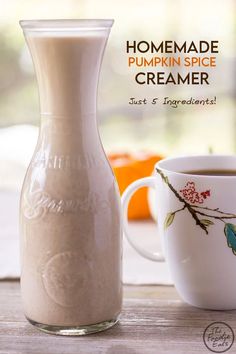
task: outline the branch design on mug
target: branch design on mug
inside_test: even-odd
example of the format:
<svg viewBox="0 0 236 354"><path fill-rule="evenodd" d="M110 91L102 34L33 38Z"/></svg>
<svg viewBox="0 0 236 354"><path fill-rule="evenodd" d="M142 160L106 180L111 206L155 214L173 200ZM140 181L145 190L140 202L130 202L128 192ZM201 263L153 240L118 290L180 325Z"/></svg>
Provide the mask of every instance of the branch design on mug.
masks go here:
<svg viewBox="0 0 236 354"><path fill-rule="evenodd" d="M164 229L167 229L173 222L177 213L182 211L186 209L190 213L192 217L195 221L196 225L202 228L207 235L209 233L208 229L216 221L221 221L224 225L224 233L226 237L228 247L232 249L233 254L236 255L236 225L226 222L236 218L236 214L226 212L222 211L217 208L213 209L202 205L205 201L205 200L211 196L211 191L207 190L199 193L196 189L195 183L191 181L187 182L183 189L178 192L173 186L170 182L168 178L160 169L156 169L157 172L161 177L163 181L169 188L173 192L176 197L183 205L180 209L167 213L164 223Z"/></svg>

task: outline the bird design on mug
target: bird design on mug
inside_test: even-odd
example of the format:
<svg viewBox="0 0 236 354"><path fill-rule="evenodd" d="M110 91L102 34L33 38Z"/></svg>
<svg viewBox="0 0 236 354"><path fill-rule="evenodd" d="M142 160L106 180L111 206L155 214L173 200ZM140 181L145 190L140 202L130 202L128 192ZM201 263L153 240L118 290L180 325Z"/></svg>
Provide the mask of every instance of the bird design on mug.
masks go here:
<svg viewBox="0 0 236 354"><path fill-rule="evenodd" d="M227 241L228 247L230 247L231 248L234 255L236 255L236 225L230 223L226 223L225 226L224 231Z"/></svg>
<svg viewBox="0 0 236 354"><path fill-rule="evenodd" d="M236 225L229 222L227 222L236 219L236 214L225 212L217 208L211 208L204 205L206 200L211 197L211 192L210 188L205 191L198 191L196 187L195 182L191 181L187 181L184 187L178 191L174 187L170 182L167 176L166 177L160 169L156 169L157 173L161 176L162 180L170 189L175 195L178 200L182 203L182 207L172 212L167 213L164 223L164 229L167 229L174 221L176 214L186 209L190 214L195 221L196 225L202 228L207 235L209 232L209 227L220 221L220 222L224 223L224 232L227 242L228 247L232 249L233 254L236 255Z"/></svg>

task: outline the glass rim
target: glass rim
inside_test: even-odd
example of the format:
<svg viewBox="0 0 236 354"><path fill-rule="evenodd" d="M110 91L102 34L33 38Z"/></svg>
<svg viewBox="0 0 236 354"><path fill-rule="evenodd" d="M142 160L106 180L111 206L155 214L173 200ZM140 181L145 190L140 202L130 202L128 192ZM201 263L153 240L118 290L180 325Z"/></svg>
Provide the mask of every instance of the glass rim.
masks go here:
<svg viewBox="0 0 236 354"><path fill-rule="evenodd" d="M168 175L168 174L181 176L186 178L186 176L193 178L194 177L198 179L204 179L225 180L223 179L232 180L236 180L236 175L212 175L196 174L187 172L187 171L210 170L236 170L236 155L224 154L204 154L202 155L183 155L170 157L159 161L155 164L155 171L158 170L162 171ZM234 164L231 163L234 162Z"/></svg>
<svg viewBox="0 0 236 354"><path fill-rule="evenodd" d="M37 31L35 32L44 31L69 31L73 30L73 31L77 30L79 31L83 30L88 31L93 30L91 31L98 30L106 30L111 28L114 22L114 19L40 19L36 20L20 20L19 23L22 29L26 31Z"/></svg>

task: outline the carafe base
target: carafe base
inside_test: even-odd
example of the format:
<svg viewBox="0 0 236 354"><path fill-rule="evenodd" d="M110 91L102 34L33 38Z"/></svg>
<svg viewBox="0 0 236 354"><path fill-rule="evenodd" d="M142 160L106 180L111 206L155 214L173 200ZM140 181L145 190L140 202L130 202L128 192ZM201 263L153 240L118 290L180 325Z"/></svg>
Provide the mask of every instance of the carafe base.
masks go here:
<svg viewBox="0 0 236 354"><path fill-rule="evenodd" d="M42 324L28 318L26 319L34 326L40 330L47 333L56 335L69 336L78 336L91 334L106 330L110 328L115 325L118 321L118 318L114 318L114 319L94 324L82 326L61 326Z"/></svg>

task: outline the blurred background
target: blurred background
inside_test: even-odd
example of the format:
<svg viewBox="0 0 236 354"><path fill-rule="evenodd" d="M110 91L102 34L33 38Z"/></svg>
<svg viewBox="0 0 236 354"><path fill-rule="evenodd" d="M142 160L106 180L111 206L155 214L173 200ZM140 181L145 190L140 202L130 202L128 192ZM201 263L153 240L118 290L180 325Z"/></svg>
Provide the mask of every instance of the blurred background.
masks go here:
<svg viewBox="0 0 236 354"><path fill-rule="evenodd" d="M236 2L232 0L223 1L217 0L200 0L196 2L183 0L131 0L116 2L105 0L96 1L90 0L52 0L48 1L30 0L0 0L0 118L0 188L15 189L19 190L37 138L39 122L39 107L37 87L32 62L18 23L20 19L55 18L115 18L115 23L110 36L103 63L99 85L98 108L98 119L102 141L107 152L122 152L143 150L166 155L193 153L207 153L209 149L215 153L232 153L236 152L235 79L235 46ZM207 86L156 86L138 85L133 78L136 71L127 67L126 40L160 41L169 39L178 41L193 40L219 40L219 53L217 57L217 68L210 74L211 84ZM181 106L177 109L160 105L132 106L128 104L129 97L148 98L166 96L177 99L217 97L217 104L213 106Z"/></svg>
<svg viewBox="0 0 236 354"><path fill-rule="evenodd" d="M104 56L99 85L98 100L98 121L101 136L106 153L131 153L141 151L166 156L182 154L217 153L236 153L236 126L235 103L236 93L235 68L236 38L235 34L236 18L236 0L200 0L196 1L178 0L128 0L124 1L98 0L0 0L0 186L0 221L1 235L0 262L1 276L19 276L18 233L18 206L20 191L24 176L37 140L39 121L39 106L37 86L32 63L19 23L19 19L82 18L114 18L115 20ZM210 72L210 86L155 86L138 85L133 78L138 69L129 69L127 63L126 40L142 40L158 42L164 40L188 41L197 40L219 40L219 53L217 57L217 67ZM160 105L153 106L149 105L133 106L128 104L130 96L138 99L158 97L162 99L167 96L173 99L187 99L191 97L202 99L217 97L217 104L212 106L181 106L177 108ZM145 175L146 170L139 166ZM16 262L7 262L10 258ZM152 72L159 68L151 68Z"/></svg>

